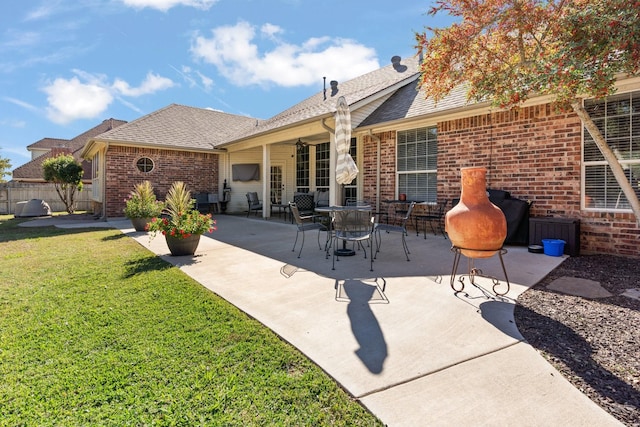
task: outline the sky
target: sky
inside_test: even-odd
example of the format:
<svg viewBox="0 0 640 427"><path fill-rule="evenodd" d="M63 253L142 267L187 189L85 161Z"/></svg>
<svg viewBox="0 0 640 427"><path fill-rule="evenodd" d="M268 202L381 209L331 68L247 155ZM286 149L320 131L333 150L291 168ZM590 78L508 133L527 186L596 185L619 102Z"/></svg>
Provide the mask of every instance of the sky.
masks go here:
<svg viewBox="0 0 640 427"><path fill-rule="evenodd" d="M0 17L0 157L9 159L13 169L32 159L27 146L43 138L71 139L109 118L132 121L173 103L266 119L322 90L323 79L344 81L389 64L392 56L410 57L416 54L414 33L425 31L425 27L443 27L449 25L448 17L427 15L431 0L40 0L12 0L4 4Z"/></svg>

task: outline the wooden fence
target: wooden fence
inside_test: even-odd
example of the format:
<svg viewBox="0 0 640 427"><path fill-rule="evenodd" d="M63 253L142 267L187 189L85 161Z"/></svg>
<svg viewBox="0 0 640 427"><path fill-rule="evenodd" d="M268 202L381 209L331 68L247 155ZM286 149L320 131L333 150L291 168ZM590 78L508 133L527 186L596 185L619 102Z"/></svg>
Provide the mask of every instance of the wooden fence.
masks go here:
<svg viewBox="0 0 640 427"><path fill-rule="evenodd" d="M45 183L31 183L9 182L7 183L0 183L0 214L13 214L15 211L16 203L22 201L28 201L32 199L40 199L45 201L50 207L52 212L63 212L67 210L58 195L53 184ZM76 210L81 211L92 211L92 188L91 184L85 184L81 192L76 192L75 200Z"/></svg>

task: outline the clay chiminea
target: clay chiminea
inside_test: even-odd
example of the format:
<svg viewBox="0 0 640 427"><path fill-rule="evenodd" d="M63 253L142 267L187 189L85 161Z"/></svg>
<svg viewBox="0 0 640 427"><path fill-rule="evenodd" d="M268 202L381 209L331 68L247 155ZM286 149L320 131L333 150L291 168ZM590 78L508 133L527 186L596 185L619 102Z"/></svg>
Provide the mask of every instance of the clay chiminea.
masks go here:
<svg viewBox="0 0 640 427"><path fill-rule="evenodd" d="M482 167L461 168L461 191L460 202L445 214L445 229L454 247L460 248L462 254L470 258L487 258L493 256L502 246L506 237L507 230L505 217L501 209L490 202L487 195L486 186L486 168Z"/></svg>

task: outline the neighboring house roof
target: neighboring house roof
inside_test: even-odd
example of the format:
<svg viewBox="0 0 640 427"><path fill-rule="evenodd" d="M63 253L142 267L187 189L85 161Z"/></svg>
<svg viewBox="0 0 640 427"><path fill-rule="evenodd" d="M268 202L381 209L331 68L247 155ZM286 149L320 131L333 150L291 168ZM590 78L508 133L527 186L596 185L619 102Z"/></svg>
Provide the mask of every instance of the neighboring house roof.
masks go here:
<svg viewBox="0 0 640 427"><path fill-rule="evenodd" d="M203 149L210 150L223 142L227 141L239 132L243 132L256 125L256 119L244 116L235 115L213 110L191 107L176 104L172 104L101 135L92 141L120 143L130 143L175 149ZM85 153L89 148L90 142L85 148Z"/></svg>
<svg viewBox="0 0 640 427"><path fill-rule="evenodd" d="M27 146L27 150L49 150L53 148L60 147L68 146L71 141L67 139L49 138L44 138L36 142Z"/></svg>
<svg viewBox="0 0 640 427"><path fill-rule="evenodd" d="M128 122L114 119L107 119L98 125L69 140L64 139L44 138L27 147L40 149L49 148L49 152L36 158L13 170L12 175L12 180L17 181L43 181L42 163L45 159L56 156L62 153L71 153L77 161L82 161L79 154L87 141L91 138ZM90 179L90 172L89 163L82 162L84 170L84 175L83 179Z"/></svg>

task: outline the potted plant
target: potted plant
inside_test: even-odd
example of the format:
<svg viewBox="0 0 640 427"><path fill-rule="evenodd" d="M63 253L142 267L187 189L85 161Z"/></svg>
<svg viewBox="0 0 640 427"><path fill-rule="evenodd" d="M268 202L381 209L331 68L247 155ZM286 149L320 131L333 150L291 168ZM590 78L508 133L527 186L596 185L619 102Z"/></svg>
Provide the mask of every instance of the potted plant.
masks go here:
<svg viewBox="0 0 640 427"><path fill-rule="evenodd" d="M201 235L215 230L215 222L210 214L202 214L194 208L195 201L183 182L178 181L173 183L166 196L165 211L166 215L162 217L153 217L147 226L147 230L151 232L152 239L158 233L163 234L172 255L193 255L198 245Z"/></svg>
<svg viewBox="0 0 640 427"><path fill-rule="evenodd" d="M150 222L151 218L159 216L164 208L164 203L157 201L151 184L148 180L135 185L134 190L130 192L129 196L125 201L126 205L124 209L125 216L130 219L136 231L144 231L147 223Z"/></svg>

